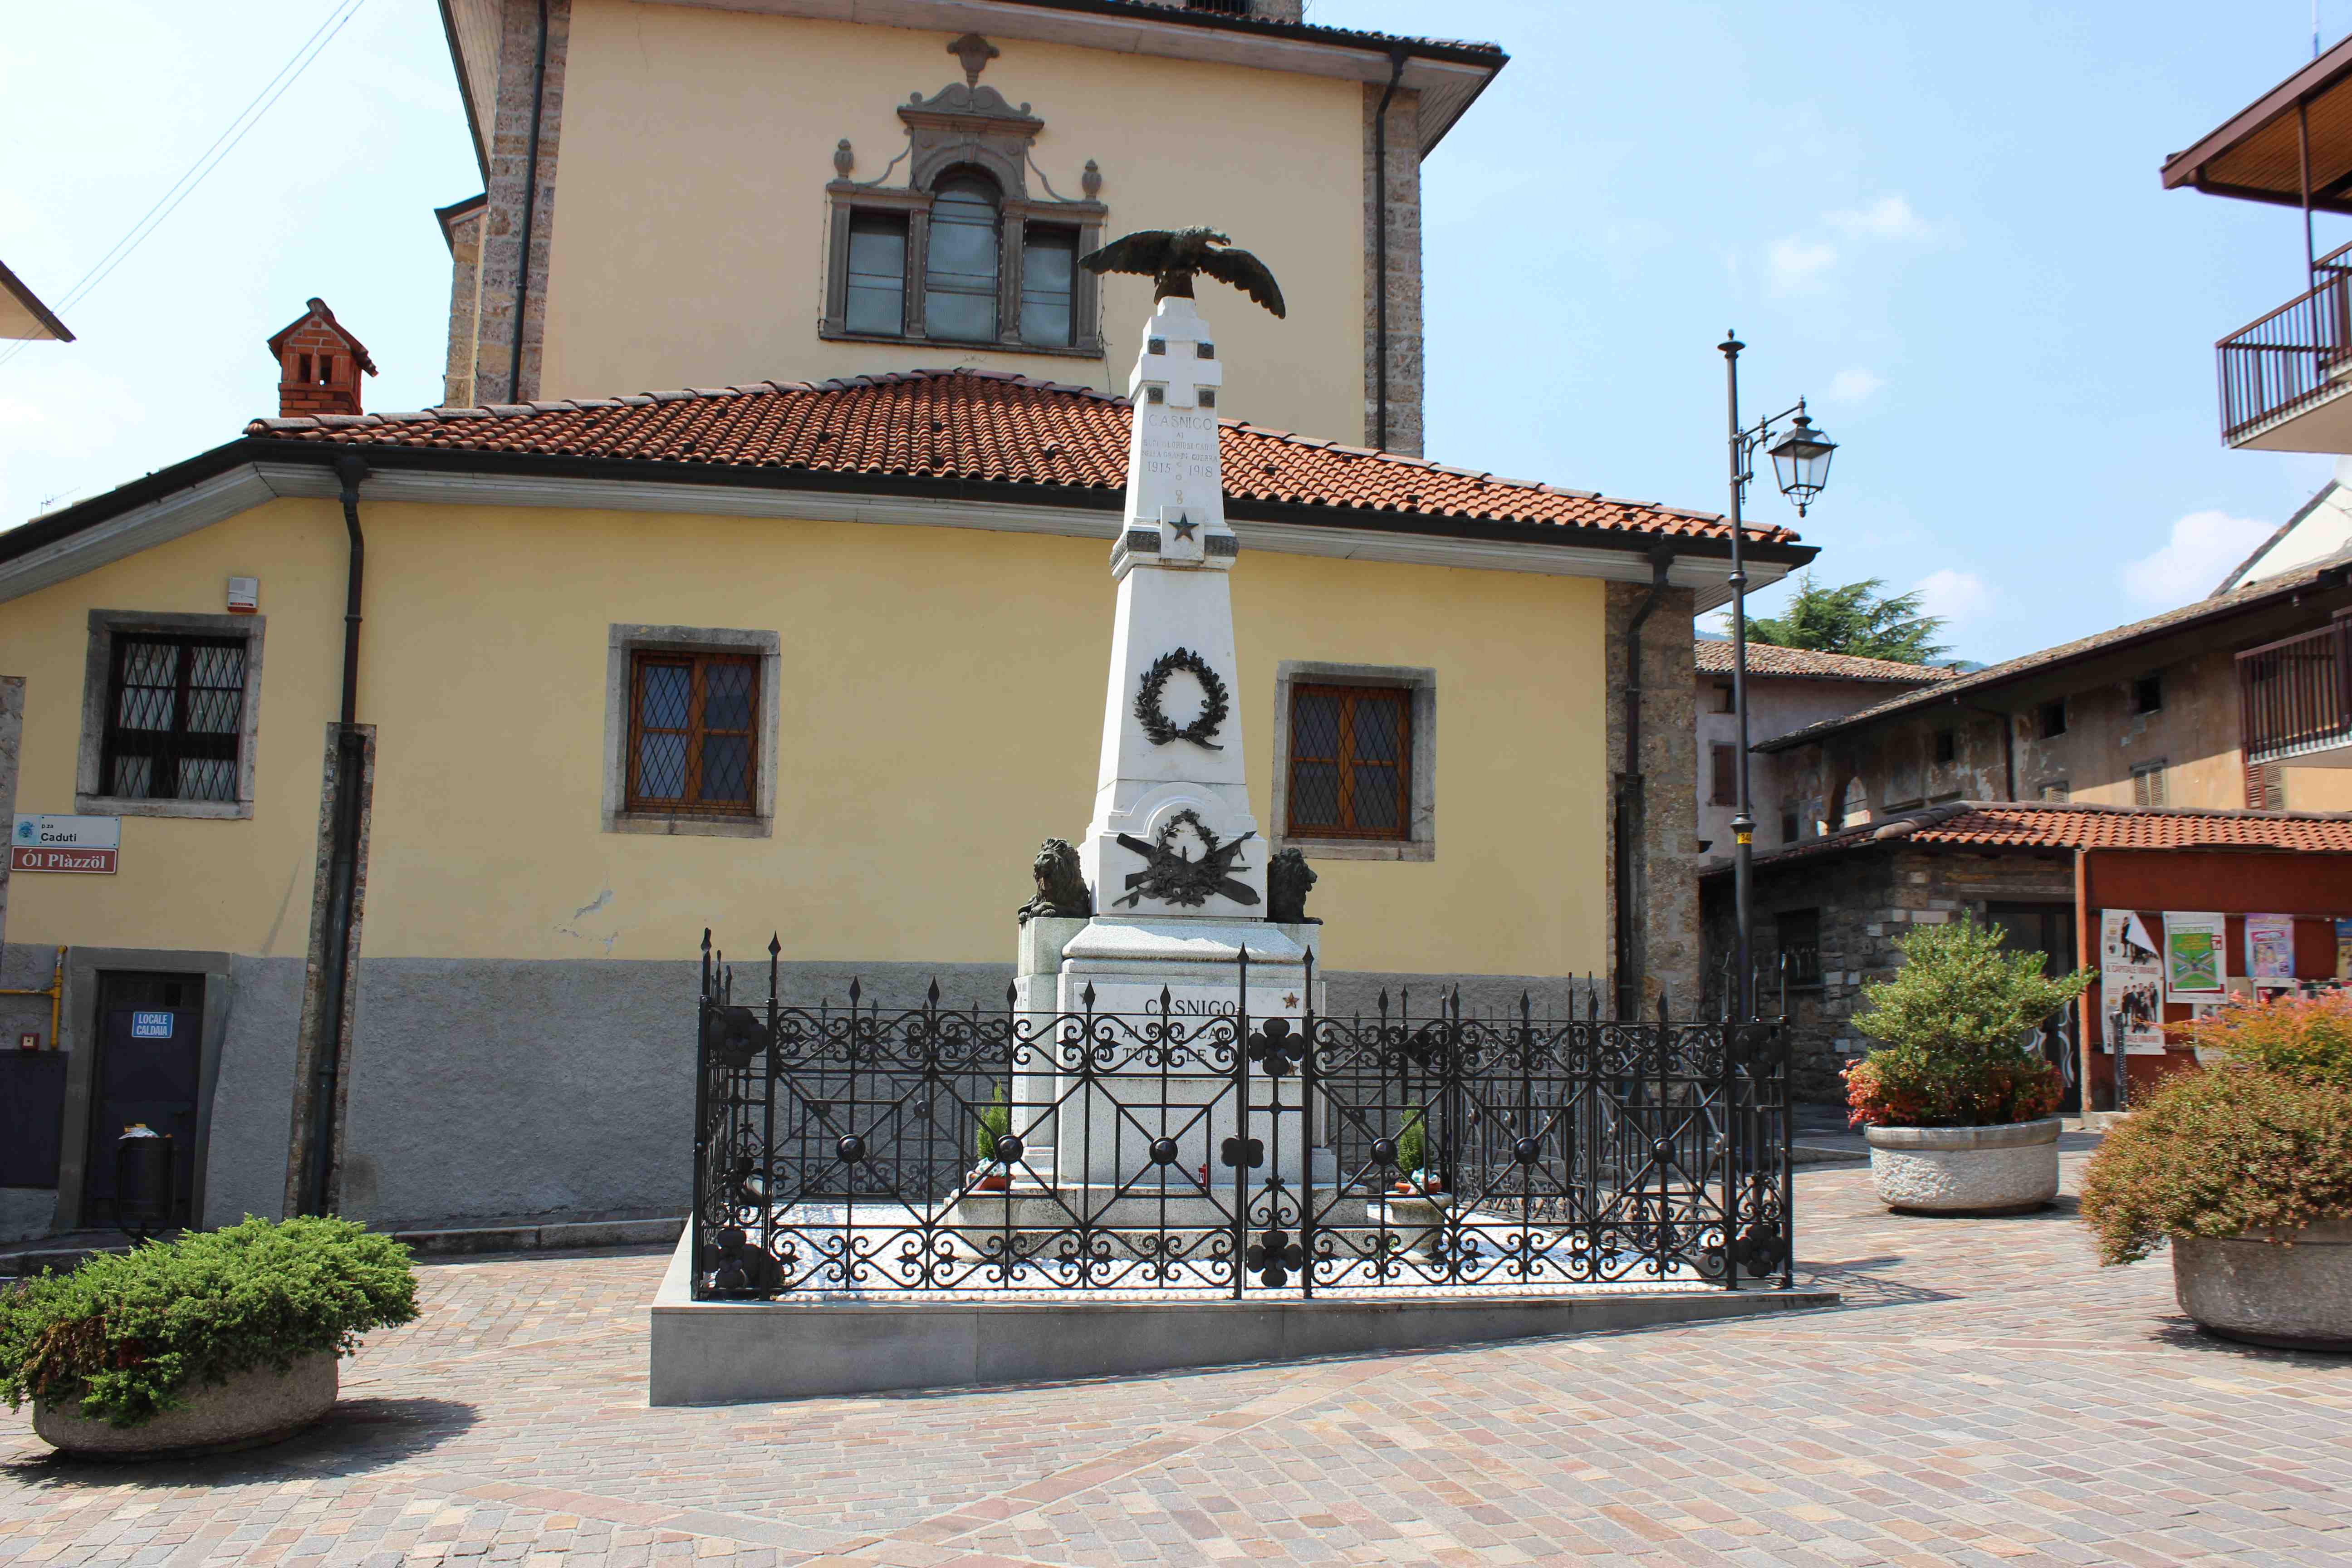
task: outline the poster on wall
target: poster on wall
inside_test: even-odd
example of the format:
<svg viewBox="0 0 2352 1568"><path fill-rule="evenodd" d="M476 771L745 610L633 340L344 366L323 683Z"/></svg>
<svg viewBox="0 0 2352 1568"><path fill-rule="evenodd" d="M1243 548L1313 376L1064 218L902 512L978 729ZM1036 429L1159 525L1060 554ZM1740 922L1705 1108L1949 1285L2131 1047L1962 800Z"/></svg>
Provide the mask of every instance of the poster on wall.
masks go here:
<svg viewBox="0 0 2352 1568"><path fill-rule="evenodd" d="M2159 946L2136 911L2112 910L2102 912L2101 979L2105 1030L2109 1040L2121 1039L2127 1054L2160 1054L2164 1051L2162 965Z"/></svg>
<svg viewBox="0 0 2352 1568"><path fill-rule="evenodd" d="M2291 915L2249 914L2245 921L2247 951L2246 973L2259 985L2291 986L2294 977L2294 921Z"/></svg>
<svg viewBox="0 0 2352 1568"><path fill-rule="evenodd" d="M2185 1003L2218 999L2226 993L2226 921L2222 913L2168 911L2163 915L2165 974L2168 997Z"/></svg>

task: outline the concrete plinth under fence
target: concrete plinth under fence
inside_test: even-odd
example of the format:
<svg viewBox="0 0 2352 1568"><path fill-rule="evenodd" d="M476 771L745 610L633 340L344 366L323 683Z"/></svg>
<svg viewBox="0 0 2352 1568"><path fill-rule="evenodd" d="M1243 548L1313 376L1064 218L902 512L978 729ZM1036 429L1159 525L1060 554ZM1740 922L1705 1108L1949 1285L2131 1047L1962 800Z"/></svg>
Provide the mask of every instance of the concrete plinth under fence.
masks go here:
<svg viewBox="0 0 2352 1568"><path fill-rule="evenodd" d="M650 1310L649 1404L656 1405L745 1403L898 1390L1052 1381L1612 1331L1833 1306L1835 1291L1628 1285L1519 1289L1492 1287L1384 1297L1254 1294L1242 1300L1131 1292L935 1295L892 1299L696 1302L689 1298L691 1231L681 1239Z"/></svg>

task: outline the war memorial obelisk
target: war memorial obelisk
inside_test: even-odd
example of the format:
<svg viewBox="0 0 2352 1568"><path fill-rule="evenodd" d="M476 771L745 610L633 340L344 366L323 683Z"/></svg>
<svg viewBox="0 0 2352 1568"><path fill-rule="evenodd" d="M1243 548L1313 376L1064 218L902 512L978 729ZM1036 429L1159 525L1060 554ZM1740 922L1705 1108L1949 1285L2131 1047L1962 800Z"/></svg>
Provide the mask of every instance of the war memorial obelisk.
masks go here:
<svg viewBox="0 0 2352 1568"><path fill-rule="evenodd" d="M1020 1005L1039 1015L1168 1013L1195 1020L1234 1010L1241 955L1248 955L1246 1005L1252 1022L1304 1016L1314 925L1269 921L1267 873L1273 852L1251 807L1236 693L1242 689L1229 591L1240 548L1224 515L1217 405L1223 374L1213 335L1191 293L1195 270L1234 282L1278 316L1282 300L1271 276L1246 252L1209 248L1223 237L1192 230L1130 236L1085 259L1094 269L1151 272L1158 295L1128 383L1133 411L1124 514L1109 563L1117 594L1093 815L1076 856L1094 906L1087 921L1041 921L1024 931ZM1030 1168L1066 1193L1132 1181L1139 1147L1087 1149L1065 1089L1051 1158L1031 1139ZM1182 1169L1196 1169L1234 1127L1201 1125L1185 1139ZM1304 1156L1297 1131L1269 1142L1283 1167L1261 1174L1295 1181ZM1057 1098L1045 1084L1023 1085L1014 1100L1033 1105Z"/></svg>

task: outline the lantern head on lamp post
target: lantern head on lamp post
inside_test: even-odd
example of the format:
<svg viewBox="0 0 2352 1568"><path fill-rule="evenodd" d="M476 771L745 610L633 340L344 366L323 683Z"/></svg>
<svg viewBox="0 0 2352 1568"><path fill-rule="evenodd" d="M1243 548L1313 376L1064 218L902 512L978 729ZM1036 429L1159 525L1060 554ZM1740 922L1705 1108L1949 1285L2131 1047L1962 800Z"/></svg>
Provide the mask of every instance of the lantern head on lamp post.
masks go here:
<svg viewBox="0 0 2352 1568"><path fill-rule="evenodd" d="M1769 448L1780 489L1794 502L1801 518L1825 484L1835 444L1813 426L1800 402L1790 430Z"/></svg>
<svg viewBox="0 0 2352 1568"><path fill-rule="evenodd" d="M1734 710L1737 723L1736 812L1733 821L1736 931L1734 995L1738 1020L1744 1023L1756 1017L1751 869L1754 821L1749 800L1749 731L1747 697L1744 528L1741 514L1754 452L1761 446L1772 457L1778 486L1803 516L1825 485L1835 444L1811 424L1804 401L1752 425L1742 426L1738 405L1738 356L1745 345L1731 332L1718 347L1726 358L1730 484L1730 573Z"/></svg>

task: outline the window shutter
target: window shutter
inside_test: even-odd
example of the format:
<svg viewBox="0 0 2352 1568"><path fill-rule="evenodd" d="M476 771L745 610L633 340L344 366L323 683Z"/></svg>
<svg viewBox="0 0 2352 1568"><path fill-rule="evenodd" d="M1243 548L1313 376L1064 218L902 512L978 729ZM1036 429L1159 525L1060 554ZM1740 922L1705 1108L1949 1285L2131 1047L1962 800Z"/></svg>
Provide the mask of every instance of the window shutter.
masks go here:
<svg viewBox="0 0 2352 1568"><path fill-rule="evenodd" d="M1711 747L1712 776L1711 803L1717 805L1733 805L1737 804L1737 747L1731 744L1717 743Z"/></svg>

